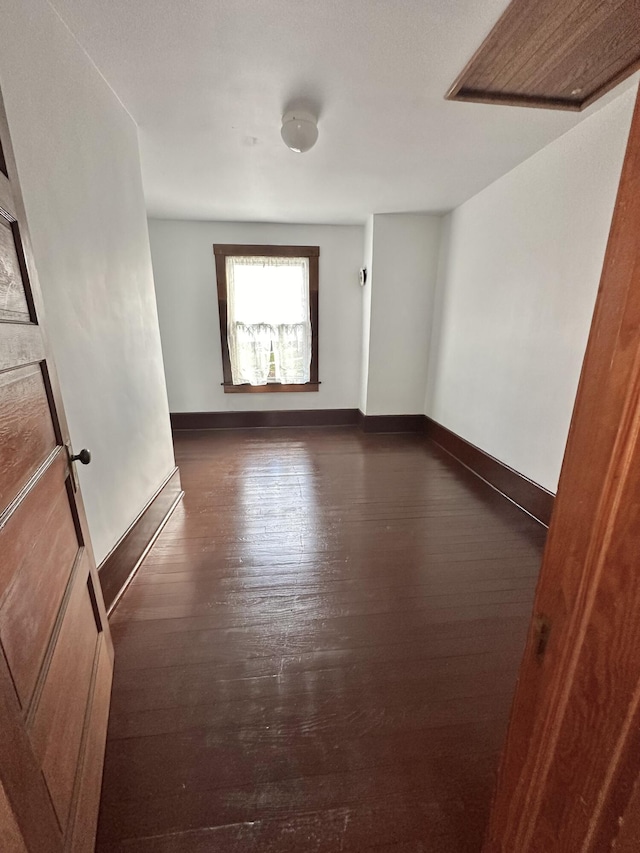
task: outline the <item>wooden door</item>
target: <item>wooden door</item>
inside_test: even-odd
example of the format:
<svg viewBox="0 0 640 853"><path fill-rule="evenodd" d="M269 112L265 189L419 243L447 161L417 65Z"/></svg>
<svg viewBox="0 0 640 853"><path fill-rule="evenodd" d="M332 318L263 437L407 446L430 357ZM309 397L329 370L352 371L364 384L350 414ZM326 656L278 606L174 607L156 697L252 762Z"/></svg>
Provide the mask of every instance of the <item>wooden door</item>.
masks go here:
<svg viewBox="0 0 640 853"><path fill-rule="evenodd" d="M517 686L485 852L526 853L604 853L611 850L640 850L640 711L640 96L634 114L596 305L535 602L535 612Z"/></svg>
<svg viewBox="0 0 640 853"><path fill-rule="evenodd" d="M68 434L53 364L42 322L43 314L4 108L0 97L0 396L0 849L4 852L93 851L110 694L113 652L83 508L68 447Z"/></svg>

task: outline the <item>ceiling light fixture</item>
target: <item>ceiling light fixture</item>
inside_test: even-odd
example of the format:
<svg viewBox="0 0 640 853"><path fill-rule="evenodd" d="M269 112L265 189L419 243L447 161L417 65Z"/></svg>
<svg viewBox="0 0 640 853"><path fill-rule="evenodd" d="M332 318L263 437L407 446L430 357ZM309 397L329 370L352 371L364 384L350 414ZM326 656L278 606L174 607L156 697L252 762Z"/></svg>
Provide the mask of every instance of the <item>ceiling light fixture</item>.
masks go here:
<svg viewBox="0 0 640 853"><path fill-rule="evenodd" d="M303 153L311 149L315 144L318 138L317 120L312 114L305 111L293 110L284 115L282 119L282 127L281 132L282 138L288 148L297 153Z"/></svg>

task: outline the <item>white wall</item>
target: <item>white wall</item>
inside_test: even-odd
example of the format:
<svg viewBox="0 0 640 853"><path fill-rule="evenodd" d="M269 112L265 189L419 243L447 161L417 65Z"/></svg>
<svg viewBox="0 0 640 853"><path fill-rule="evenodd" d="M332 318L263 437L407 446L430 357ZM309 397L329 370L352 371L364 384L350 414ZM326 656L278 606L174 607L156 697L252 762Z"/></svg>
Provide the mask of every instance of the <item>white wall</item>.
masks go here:
<svg viewBox="0 0 640 853"><path fill-rule="evenodd" d="M359 405L362 323L362 299L357 272L362 264L364 229L358 226L319 226L159 220L149 220L149 230L170 406L172 412L278 409L354 408ZM319 359L320 391L316 393L224 394L215 268L212 248L214 243L316 245L320 247L319 272Z"/></svg>
<svg viewBox="0 0 640 853"><path fill-rule="evenodd" d="M446 223L443 242L446 256L440 271L425 413L434 419L543 486L555 492L597 290L636 91L631 89L453 212Z"/></svg>
<svg viewBox="0 0 640 853"><path fill-rule="evenodd" d="M372 229L372 257L368 292L364 298L370 300L370 328L366 374L366 399L363 410L368 415L397 414L422 414L424 407L424 394L427 381L433 302L437 276L441 222L440 216L414 214L385 214L373 216L368 229Z"/></svg>
<svg viewBox="0 0 640 853"><path fill-rule="evenodd" d="M367 414L367 401L369 374L370 340L373 278L373 250L374 228L374 216L370 214L365 225L363 266L367 271L367 280L362 290L362 341L360 377L360 395L359 408L363 413Z"/></svg>
<svg viewBox="0 0 640 853"><path fill-rule="evenodd" d="M94 459L89 467L78 466L96 558L100 562L174 466L139 161L136 125L46 0L2 3L0 34L0 76L46 309L46 322L57 365L74 448L90 447Z"/></svg>

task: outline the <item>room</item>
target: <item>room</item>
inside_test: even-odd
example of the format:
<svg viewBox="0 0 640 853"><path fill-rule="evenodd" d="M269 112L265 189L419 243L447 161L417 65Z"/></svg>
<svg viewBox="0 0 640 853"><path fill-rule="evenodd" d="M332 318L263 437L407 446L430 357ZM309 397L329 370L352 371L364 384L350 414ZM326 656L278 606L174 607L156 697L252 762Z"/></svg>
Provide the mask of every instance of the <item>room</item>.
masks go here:
<svg viewBox="0 0 640 853"><path fill-rule="evenodd" d="M2 241L0 351L2 597L0 619L3 755L0 765L0 847L9 851L397 851L528 851L637 849L640 755L636 741L640 670L634 648L636 521L636 311L640 159L634 115L640 67L640 24L633 3L540 5L538 19L529 0L474 3L275 0L170 4L164 0L3 0L0 34L0 220ZM229 331L240 267L253 257L263 267L302 269L306 366L298 377L275 338L260 350L261 380L238 380L237 344ZM518 33L527 41L531 74L552 49L567 62L565 99L487 94L471 86L478 49ZM589 93L571 75L591 75L594 55L607 73ZM314 145L300 153L287 118L312 134ZM570 747L577 731L593 748ZM616 57L600 57L597 36Z"/></svg>

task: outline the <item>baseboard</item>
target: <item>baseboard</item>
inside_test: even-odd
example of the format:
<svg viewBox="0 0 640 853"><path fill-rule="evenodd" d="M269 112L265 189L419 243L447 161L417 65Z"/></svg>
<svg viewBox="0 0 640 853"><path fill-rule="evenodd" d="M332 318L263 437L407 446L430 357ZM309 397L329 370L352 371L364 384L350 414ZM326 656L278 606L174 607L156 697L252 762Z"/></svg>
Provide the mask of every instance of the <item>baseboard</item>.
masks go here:
<svg viewBox="0 0 640 853"><path fill-rule="evenodd" d="M366 415L358 409L321 409L317 410L293 410L230 412L188 412L170 414L173 431L188 430L232 429L276 427L357 426L365 433L409 433L424 434L466 467L514 503L545 525L549 524L555 496L531 480L444 427L425 415Z"/></svg>
<svg viewBox="0 0 640 853"><path fill-rule="evenodd" d="M436 422L425 416L425 429L427 437L437 444L458 461L522 509L546 526L550 521L555 495Z"/></svg>
<svg viewBox="0 0 640 853"><path fill-rule="evenodd" d="M183 494L178 467L176 467L150 500L98 568L99 576L108 616L112 613L119 600L133 578L144 558L167 521Z"/></svg>
<svg viewBox="0 0 640 853"><path fill-rule="evenodd" d="M289 410L233 412L188 412L170 414L173 431L190 430L261 428L285 427L344 426L358 425L366 433L424 432L424 415L364 415L359 409L320 409L318 410Z"/></svg>
<svg viewBox="0 0 640 853"><path fill-rule="evenodd" d="M299 410L208 412L196 412L174 413L170 414L172 430L240 429L241 428L338 426L353 425L358 424L358 409L319 409L317 410Z"/></svg>
<svg viewBox="0 0 640 853"><path fill-rule="evenodd" d="M424 429L425 416L420 414L416 415L366 415L358 410L358 422L364 433L422 433Z"/></svg>

